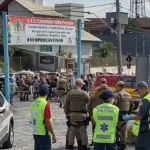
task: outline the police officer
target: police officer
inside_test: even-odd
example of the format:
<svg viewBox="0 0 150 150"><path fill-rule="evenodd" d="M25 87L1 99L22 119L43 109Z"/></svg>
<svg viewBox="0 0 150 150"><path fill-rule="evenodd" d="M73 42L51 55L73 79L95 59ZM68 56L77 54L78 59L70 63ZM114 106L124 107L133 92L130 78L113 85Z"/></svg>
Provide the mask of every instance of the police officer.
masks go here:
<svg viewBox="0 0 150 150"><path fill-rule="evenodd" d="M50 135L52 135L52 142L54 143L56 142L56 138L53 130L52 123L52 117L51 112L50 105L46 100L49 89L48 88L46 85L42 84L39 88L39 97L32 103L31 108L31 117L32 131L35 143L34 144L34 150L51 150L51 142Z"/></svg>
<svg viewBox="0 0 150 150"><path fill-rule="evenodd" d="M137 136L136 145L135 150L150 150L150 94L147 83L143 81L142 81L138 83L136 88L135 91L136 92L142 97L142 100L140 101L138 111L136 115L127 115L123 116L123 119L126 121L131 120L135 120L135 122L132 131L135 136Z"/></svg>
<svg viewBox="0 0 150 150"><path fill-rule="evenodd" d="M101 84L99 88L98 87L93 95L91 95L89 104L88 105L88 109L89 115L91 119L92 125L92 130L94 133L95 125L92 118L92 113L94 108L99 105L103 103L103 100L99 98L100 92L101 94L104 90L108 89L108 86L105 84ZM91 146L94 144L92 143L89 145Z"/></svg>
<svg viewBox="0 0 150 150"><path fill-rule="evenodd" d="M114 97L113 99L114 95L110 90L105 90L100 94L100 98L104 100L104 103L100 105L98 105L95 109L94 107L93 114L93 119L95 123L95 127L93 139L94 145L94 150L116 150L116 130L118 121L119 111L118 107L117 107L113 105Z"/></svg>
<svg viewBox="0 0 150 150"><path fill-rule="evenodd" d="M120 138L121 150L124 150L126 148L127 138L127 122L126 124L122 118L123 115L127 114L133 109L134 105L132 102L132 97L128 92L124 91L124 82L122 81L120 81L116 83L117 96L115 100L115 104L119 109L120 110L119 115L119 124L123 124L119 129Z"/></svg>
<svg viewBox="0 0 150 150"><path fill-rule="evenodd" d="M93 95L91 95L89 104L88 105L89 116L93 117L92 116L92 113L94 108L99 105L103 103L103 100L99 98L100 93L105 90L109 88L108 87L106 84L101 84L99 88L98 87Z"/></svg>
<svg viewBox="0 0 150 150"><path fill-rule="evenodd" d="M84 83L83 80L79 79L78 78L75 82L75 86L74 86L73 90L72 90L68 93L64 109L65 111L66 116L70 116L70 123L69 140L69 149L71 150L73 149L74 141L78 129L81 137L82 145L82 150L86 150L87 148L88 141L87 130L86 132L87 126L87 111L86 107L89 101L89 97L87 93L85 91L81 90Z"/></svg>
<svg viewBox="0 0 150 150"><path fill-rule="evenodd" d="M70 124L69 120L67 121L68 123L67 123L68 129L67 129L67 133L66 133L66 146L65 146L65 149L70 149L70 147L68 143L69 142ZM82 149L82 141L81 141L81 136L80 136L80 133L79 130L77 129L77 131L75 136L77 140L78 150ZM73 147L74 150L76 147ZM69 119L69 118L68 118Z"/></svg>
<svg viewBox="0 0 150 150"><path fill-rule="evenodd" d="M58 88L58 94L60 101L60 107L64 106L64 104L63 97L66 91L68 91L69 87L68 83L66 79L64 79L63 75L60 75L60 80L58 82L58 86L57 84Z"/></svg>

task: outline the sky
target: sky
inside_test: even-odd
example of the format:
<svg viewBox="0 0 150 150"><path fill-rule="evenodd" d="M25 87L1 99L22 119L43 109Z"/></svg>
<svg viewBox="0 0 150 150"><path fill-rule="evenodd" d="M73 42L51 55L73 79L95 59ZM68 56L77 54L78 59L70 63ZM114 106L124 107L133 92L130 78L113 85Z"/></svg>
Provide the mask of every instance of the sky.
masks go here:
<svg viewBox="0 0 150 150"><path fill-rule="evenodd" d="M116 1L114 0L42 0L44 1L44 5L47 6L54 6L55 4L70 3L84 4L85 7L96 5L100 5L113 3ZM93 13L97 13L95 14L99 16L99 17L104 18L106 17L106 12L110 12L115 11L115 7L112 6L114 5L109 5L105 6L101 6L92 8L88 8L84 10L87 11L89 11ZM130 9L130 0L120 0L121 6L126 7L124 8ZM150 2L147 2L149 0L146 0L146 15L148 17L150 17ZM87 18L94 17L96 16L85 14L86 19ZM121 11L130 13L130 11L123 9L121 9Z"/></svg>

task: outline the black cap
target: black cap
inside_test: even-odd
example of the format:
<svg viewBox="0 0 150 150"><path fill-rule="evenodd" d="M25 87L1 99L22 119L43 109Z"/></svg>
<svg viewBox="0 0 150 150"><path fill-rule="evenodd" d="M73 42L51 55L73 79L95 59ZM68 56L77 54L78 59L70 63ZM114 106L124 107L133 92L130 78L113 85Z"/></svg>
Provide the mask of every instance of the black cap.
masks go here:
<svg viewBox="0 0 150 150"><path fill-rule="evenodd" d="M40 84L39 90L39 94L42 95L47 95L49 91L48 87L44 84L42 84L41 86Z"/></svg>
<svg viewBox="0 0 150 150"><path fill-rule="evenodd" d="M135 92L139 91L137 90L143 88L148 88L148 84L144 81L140 81L137 85L135 90L133 91Z"/></svg>
<svg viewBox="0 0 150 150"><path fill-rule="evenodd" d="M109 99L107 98L114 97L115 96L113 92L109 90L104 90L100 95L99 97L105 99Z"/></svg>

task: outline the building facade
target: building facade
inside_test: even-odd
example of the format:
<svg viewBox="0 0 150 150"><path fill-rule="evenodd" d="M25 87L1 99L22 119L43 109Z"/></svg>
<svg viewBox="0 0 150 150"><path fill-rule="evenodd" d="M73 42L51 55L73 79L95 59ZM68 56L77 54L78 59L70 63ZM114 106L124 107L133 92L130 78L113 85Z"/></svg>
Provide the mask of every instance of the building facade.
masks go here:
<svg viewBox="0 0 150 150"><path fill-rule="evenodd" d="M77 13L73 14L73 12L65 7L66 5L63 4L65 8L66 10L65 12L60 10L60 5L56 6L56 10L54 7L45 6L41 5L43 4L43 0L6 0L0 4L0 11L7 11L8 15L15 16L19 16L36 17L55 18L71 20L76 20L80 18L84 21L84 16L79 16L79 13ZM63 50L67 52L71 52L73 53L73 57L76 58L77 56L77 46L65 46L57 45L59 46L51 45L24 45L20 46L25 50L31 55L32 59L33 68L37 70L41 69L44 70L55 71L58 67L58 59L60 59L56 55L60 49ZM93 50L92 43L95 42L101 42L99 41L101 40L87 32L83 29L82 32L82 57L85 58L89 58L92 54L92 48ZM40 58L41 60L42 56L48 56L52 59L51 64L45 64L41 63ZM69 6L71 8L73 4L67 4L68 8ZM75 15L75 14L77 14L75 18L70 17Z"/></svg>

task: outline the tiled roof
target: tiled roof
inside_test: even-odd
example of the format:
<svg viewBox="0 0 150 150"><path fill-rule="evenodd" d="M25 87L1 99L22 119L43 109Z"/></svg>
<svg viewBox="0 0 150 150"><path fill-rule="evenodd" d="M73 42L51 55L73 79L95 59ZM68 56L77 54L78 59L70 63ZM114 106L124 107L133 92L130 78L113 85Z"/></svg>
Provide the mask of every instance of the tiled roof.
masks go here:
<svg viewBox="0 0 150 150"><path fill-rule="evenodd" d="M31 2L33 1L27 0L14 0L15 1L21 5L29 11L33 13L33 14L46 16L61 17L61 18L64 17L63 15L55 11L54 7L39 5L35 3ZM8 10L6 8L8 7L9 3L13 1L13 0L6 0L1 4L0 5L0 11L4 11Z"/></svg>
<svg viewBox="0 0 150 150"><path fill-rule="evenodd" d="M144 28L150 28L150 18L142 18L135 20L138 22L139 26L139 27Z"/></svg>
<svg viewBox="0 0 150 150"><path fill-rule="evenodd" d="M14 0L17 2L28 10L32 12L34 14L48 16L64 17L63 16L63 15L55 11L54 7L47 6L39 5L30 1L31 0Z"/></svg>
<svg viewBox="0 0 150 150"><path fill-rule="evenodd" d="M98 18L86 18L90 21L85 22L85 29L88 30L93 30L99 28L109 28ZM106 22L106 18L102 18L103 21Z"/></svg>

